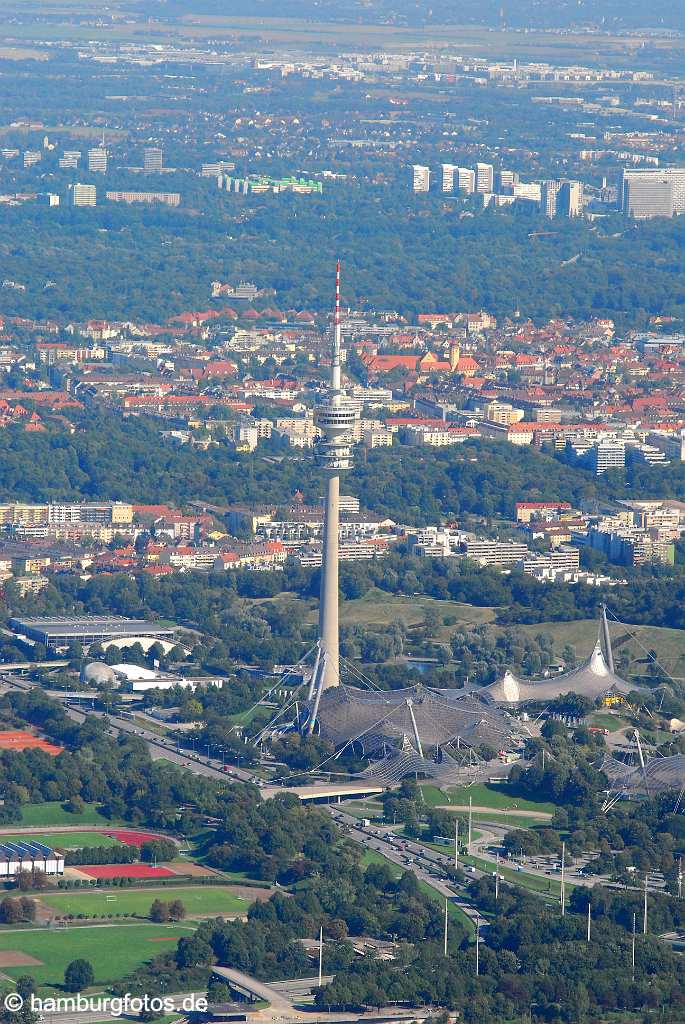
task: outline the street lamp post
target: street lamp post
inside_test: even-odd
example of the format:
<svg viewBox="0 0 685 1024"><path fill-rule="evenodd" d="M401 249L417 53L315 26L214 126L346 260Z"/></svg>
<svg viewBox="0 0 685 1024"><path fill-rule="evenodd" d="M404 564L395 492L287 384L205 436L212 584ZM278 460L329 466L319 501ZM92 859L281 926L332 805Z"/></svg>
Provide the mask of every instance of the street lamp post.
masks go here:
<svg viewBox="0 0 685 1024"><path fill-rule="evenodd" d="M479 955L480 933L480 920L478 915L476 921L476 936L475 959L475 973L476 977L479 977Z"/></svg>

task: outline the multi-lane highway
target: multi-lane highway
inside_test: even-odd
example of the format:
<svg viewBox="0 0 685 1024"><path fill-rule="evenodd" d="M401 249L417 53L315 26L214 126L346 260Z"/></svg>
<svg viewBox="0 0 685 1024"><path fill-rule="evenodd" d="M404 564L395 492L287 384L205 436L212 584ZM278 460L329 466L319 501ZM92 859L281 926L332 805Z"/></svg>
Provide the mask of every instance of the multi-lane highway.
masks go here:
<svg viewBox="0 0 685 1024"><path fill-rule="evenodd" d="M417 878L426 883L441 896L459 907L474 924L479 923L482 928L485 922L477 911L456 888L445 873L454 866L453 857L430 849L420 844L398 837L381 826L366 825L357 818L341 810L338 805L330 805L329 809L333 817L344 830L347 836L367 849L378 852L388 860L405 869L413 871ZM470 867L469 872L475 877L482 877L483 871Z"/></svg>
<svg viewBox="0 0 685 1024"><path fill-rule="evenodd" d="M110 733L115 736L122 732L136 735L148 745L153 760L164 759L186 768L196 774L219 779L232 778L247 782L254 782L261 785L261 780L248 771L232 766L225 771L221 760L214 758L205 758L190 752L179 751L176 745L171 739L144 727L137 721L93 709L83 710L72 701L66 698L59 701L70 720L82 724L88 716L102 719L107 717ZM11 689L30 690L37 685L11 672L3 671L0 674L0 689L6 691Z"/></svg>

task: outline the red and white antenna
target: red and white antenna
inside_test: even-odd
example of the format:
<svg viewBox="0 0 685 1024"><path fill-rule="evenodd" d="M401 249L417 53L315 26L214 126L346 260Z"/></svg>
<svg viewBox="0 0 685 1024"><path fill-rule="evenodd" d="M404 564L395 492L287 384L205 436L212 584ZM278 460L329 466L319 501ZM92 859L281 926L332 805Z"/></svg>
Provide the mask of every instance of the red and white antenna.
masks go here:
<svg viewBox="0 0 685 1024"><path fill-rule="evenodd" d="M331 384L334 394L340 392L341 386L341 368L340 364L341 342L341 311L340 292L341 264L338 258L336 266L336 286L334 330L332 361L332 369Z"/></svg>

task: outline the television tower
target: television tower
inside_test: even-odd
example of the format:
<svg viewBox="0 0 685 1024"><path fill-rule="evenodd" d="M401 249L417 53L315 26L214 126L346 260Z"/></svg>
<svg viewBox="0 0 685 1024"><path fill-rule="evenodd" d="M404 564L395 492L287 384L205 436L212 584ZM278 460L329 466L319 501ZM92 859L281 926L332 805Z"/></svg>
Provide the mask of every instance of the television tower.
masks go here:
<svg viewBox="0 0 685 1024"><path fill-rule="evenodd" d="M311 733L315 727L321 693L326 689L339 685L339 594L338 587L339 565L339 519L340 473L352 467L351 434L355 419L355 411L346 401L341 385L341 319L340 296L340 260L336 268L336 295L330 383L327 396L316 412L315 420L322 433L322 438L317 448L317 460L327 475L324 521L319 620L319 635L316 657L308 697L314 701L307 728Z"/></svg>

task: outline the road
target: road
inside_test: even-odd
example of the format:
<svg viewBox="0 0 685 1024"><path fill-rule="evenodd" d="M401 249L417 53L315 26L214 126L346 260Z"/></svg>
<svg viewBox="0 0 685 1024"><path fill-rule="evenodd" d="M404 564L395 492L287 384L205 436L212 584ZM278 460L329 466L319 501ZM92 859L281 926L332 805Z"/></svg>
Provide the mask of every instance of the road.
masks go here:
<svg viewBox="0 0 685 1024"><path fill-rule="evenodd" d="M100 1011L95 1009L78 1012L63 1011L55 1013L46 1008L42 1013L42 1019L53 1024L96 1024L100 1022L113 1020L113 1015L111 1011L104 1010ZM170 995L162 998L172 999L176 1011L180 1017L186 1017L188 1011L184 1007L184 1001L192 997L196 1000L206 999L206 990L195 992ZM137 1020L138 1016L134 1012L118 1018L125 1020ZM98 1001L107 996L93 995L92 1000L93 1006L97 1005ZM60 994L54 998L65 999L70 997Z"/></svg>
<svg viewBox="0 0 685 1024"><path fill-rule="evenodd" d="M448 881L445 874L446 870L453 867L454 862L452 857L432 850L418 843L393 836L391 840L386 838L387 829L376 826L364 826L360 820L339 809L338 805L330 805L329 810L334 819L345 828L347 837L368 849L379 853L388 860L404 869L413 871L419 880L423 881L442 897L459 907L474 925L479 924L482 929L486 923L475 907L471 905L461 893L455 891L454 884ZM474 867L471 871L473 877L482 877L484 873Z"/></svg>
<svg viewBox="0 0 685 1024"><path fill-rule="evenodd" d="M213 758L207 759L185 752L180 753L173 741L140 726L138 722L94 710L85 711L63 700L62 707L70 719L81 725L89 714L99 719L108 718L110 735L115 736L124 733L135 735L147 744L153 760L164 759L198 775L219 780L231 779L263 786L263 780L247 770L231 766L228 771L223 771L222 761ZM399 866L407 867L406 855L410 854L414 859L412 870L440 894L460 906L475 924L477 914L460 896L436 877L436 869L438 874L454 862L450 856L432 851L417 843L408 842L402 853L383 839L384 829L364 829L359 820L341 811L337 805L330 810L339 821L354 826L350 837L369 848L377 850ZM498 845L501 838L509 829L500 823L478 822L477 828L481 835L472 843L472 853L496 867L496 857L486 850L489 845ZM550 866L554 858L538 858L523 863L525 873L547 881L552 877L559 880L559 871L551 873ZM0 672L0 690L15 689L27 691L38 685L12 673L3 668ZM606 876L577 877L577 867L568 871L567 880L571 883L589 885L612 885ZM649 880L650 891L664 888L663 877L655 876ZM446 805L444 810L453 811L460 809L452 805ZM503 862L503 866L516 868L515 864ZM483 873L476 869L476 878ZM512 826L516 821L512 815Z"/></svg>
<svg viewBox="0 0 685 1024"><path fill-rule="evenodd" d="M302 1005L294 1002L303 986L311 990L312 982L317 983L316 979L296 979L276 985L266 984L253 977L232 968L217 966L212 968L214 974L239 990L250 994L256 998L269 1003L269 1007L249 1016L253 1019L294 1024L305 1021L315 1024L319 1022L330 1024L337 1021L347 1024L351 1022L366 1022L376 1024L385 1020L390 1024L399 1020L410 1022L421 1022L433 1016L435 1012L433 1008L414 1010L396 1007L386 1016L382 1011L364 1014L333 1011L329 1012L314 1007L309 1004ZM290 991L294 998L290 998Z"/></svg>
<svg viewBox="0 0 685 1024"><path fill-rule="evenodd" d="M179 752L175 743L155 732L140 727L140 723L119 717L115 714L107 715L103 712L89 709L87 712L73 705L67 700L61 700L63 710L72 721L81 724L90 716L101 719L107 718L109 723L109 732L113 737L123 733L135 734L148 745L153 760L164 759L186 768L195 774L217 779L237 779L244 782L257 783L258 777L243 769L231 766L228 771L224 771L221 760L213 758L201 758L188 752ZM28 691L39 685L3 670L0 674L0 688L5 690L12 689Z"/></svg>
<svg viewBox="0 0 685 1024"><path fill-rule="evenodd" d="M281 1015L290 1019L296 1013L293 1002L287 993L278 990L267 984L236 969L222 966L214 966L212 970L214 974L223 980L228 982L231 987L236 988L248 995L258 1000L262 1000L269 1003L272 1013L277 1017Z"/></svg>

